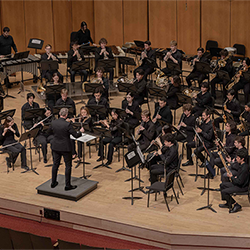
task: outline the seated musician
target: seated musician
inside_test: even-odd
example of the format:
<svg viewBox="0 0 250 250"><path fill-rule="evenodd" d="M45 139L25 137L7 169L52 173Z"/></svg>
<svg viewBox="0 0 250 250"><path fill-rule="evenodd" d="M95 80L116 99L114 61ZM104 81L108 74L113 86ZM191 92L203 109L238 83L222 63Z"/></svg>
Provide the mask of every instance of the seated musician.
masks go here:
<svg viewBox="0 0 250 250"><path fill-rule="evenodd" d="M234 143L236 136L236 131L237 129L236 124L234 121L230 120L225 124L226 137L226 141L227 142L223 143L223 147L224 147L226 152L232 159L235 157L236 151L236 146L235 148ZM210 155L210 162L213 168L215 165L221 168L223 167L223 164L217 152L212 152ZM215 143L218 147L218 150L220 150L219 143L218 141L215 141ZM225 155L222 156L225 158Z"/></svg>
<svg viewBox="0 0 250 250"><path fill-rule="evenodd" d="M241 192L245 192L248 190L249 182L249 166L246 162L248 156L247 152L242 149L239 149L236 155L236 159L239 165L239 169L235 175L231 173L227 173L227 175L231 180L231 182L223 182L220 184L221 196L222 200L224 200L227 202L224 204L220 204L219 207L224 208L229 208L229 213L235 213L241 210L242 207L232 198L232 194L234 193Z"/></svg>
<svg viewBox="0 0 250 250"><path fill-rule="evenodd" d="M230 59L228 55L228 51L225 49L223 49L220 53L221 56L217 63L216 69L218 70L222 70L228 72L230 78L232 77L233 71L233 63L231 59ZM220 79L218 75L216 75L211 82L211 93L215 100L216 98L215 85L218 83L223 83L223 97L227 96L226 95L226 93L225 86L229 83L227 82L229 81ZM225 66L222 64L225 63Z"/></svg>
<svg viewBox="0 0 250 250"><path fill-rule="evenodd" d="M234 145L236 149L235 152L234 156L226 158L226 162L229 163L228 168L234 176L235 174L236 176L238 169L239 171L239 165L237 161L236 160L236 156L238 151L242 149L243 150L248 154L248 152L245 146L245 141L244 137L240 136L236 136L234 141ZM224 182L229 182L229 179L227 175L227 171L226 171L225 167L224 167L220 169L221 175L221 181Z"/></svg>
<svg viewBox="0 0 250 250"><path fill-rule="evenodd" d="M84 21L82 22L81 23L81 29L77 32L76 37L77 40L79 45L90 43L93 43L91 44L95 45L91 37L90 31L87 27L87 23Z"/></svg>
<svg viewBox="0 0 250 250"><path fill-rule="evenodd" d="M214 139L215 139L212 122L210 118L211 114L209 110L205 109L202 113L202 122L203 123L195 125L197 126L196 131L200 137L204 144L207 150L208 150L214 146ZM189 142L187 144L187 150L191 150L191 148L195 148L194 153L198 159L202 162L202 167L205 166L204 161L205 163L205 158L203 154L202 153L205 149L204 147L196 136L195 135L194 140L195 141ZM191 157L190 157L185 165L185 166L192 165L193 165L193 161Z"/></svg>
<svg viewBox="0 0 250 250"><path fill-rule="evenodd" d="M103 90L99 88L96 88L94 91L93 95L89 100L87 104L88 105L99 105L104 106L108 111L109 107L109 103L108 103L106 98L102 96ZM105 115L101 114L101 115L98 114L94 117L92 116L93 121L105 120L108 114L107 112Z"/></svg>
<svg viewBox="0 0 250 250"><path fill-rule="evenodd" d="M100 158L96 161L102 161L104 158L104 145L108 144L109 142L108 152L107 161L105 165L109 165L112 163L113 157L114 147L122 141L122 134L119 129L119 127L121 127L123 123L115 109L113 109L111 113L112 119L109 125L107 121L108 120L101 120L100 123L101 123L111 131L112 138L108 138L108 137L103 139L103 143L102 147L100 142L99 145L99 149L98 156L100 156Z"/></svg>
<svg viewBox="0 0 250 250"><path fill-rule="evenodd" d="M193 129L195 126L195 118L192 114L192 105L190 104L184 104L183 107L183 113L178 124L177 129L181 131L184 134L179 133L176 134L176 139L177 141L181 141L186 140L188 144L189 143L193 141L194 137L195 134ZM188 147L187 150L187 156L188 162L184 163L183 166L193 165L192 160L190 163L189 160L193 158L191 158L192 151L190 147ZM183 134L187 135L186 139Z"/></svg>
<svg viewBox="0 0 250 250"><path fill-rule="evenodd" d="M104 70L104 68L102 67L97 67L96 69L96 73L97 81L102 84L103 88L103 97L105 97L108 101L109 97L109 80L103 76Z"/></svg>
<svg viewBox="0 0 250 250"><path fill-rule="evenodd" d="M38 103L34 102L35 96L33 93L28 93L27 96L27 102L22 106L21 111L22 120L24 127L26 130L31 128L34 124L33 118L27 119L25 119L25 111L31 109L35 109L40 108Z"/></svg>
<svg viewBox="0 0 250 250"><path fill-rule="evenodd" d="M51 116L51 111L49 108L45 108L45 112L44 117L45 115L44 119L47 118L46 120L38 125L40 128L40 129L35 139L37 143L37 144L42 146L42 152L44 160L44 163L47 163L47 144L52 142L53 138L53 135L48 135L46 132L47 128L46 130L44 130L44 126L49 125L51 124L52 120L56 119L53 117L55 116ZM37 124L38 123L43 119L41 118L37 120Z"/></svg>
<svg viewBox="0 0 250 250"><path fill-rule="evenodd" d="M150 173L150 179L151 185L158 180L158 175L163 175L164 173L164 167L166 171L166 175L173 170L177 168L178 164L178 144L175 140L175 136L169 133L165 135L163 137L164 146L158 149L158 151L154 153L158 155L159 155L161 159L158 163L151 166Z"/></svg>
<svg viewBox="0 0 250 250"><path fill-rule="evenodd" d="M92 130L93 124L92 119L90 115L89 111L87 107L82 106L80 110L80 113L75 119L74 118L75 122L79 122L83 124L83 125L88 124L89 126L90 131ZM83 156L82 155L83 151L82 153L82 142L78 141L77 143L78 147L78 161L81 161Z"/></svg>
<svg viewBox="0 0 250 250"><path fill-rule="evenodd" d="M238 100L238 91L241 89L243 89L245 101L245 105L246 104L249 102L250 84L250 79L246 79L244 75L244 73L250 74L250 60L249 58L245 58L242 63L242 69L236 74L236 78L239 79L238 83L236 83L233 87L236 93L236 97Z"/></svg>
<svg viewBox="0 0 250 250"><path fill-rule="evenodd" d="M2 145L3 146L12 145L10 146L5 148L9 151L12 152L11 156L6 158L7 164L8 167L11 168L11 163L15 163L20 152L21 156L21 168L28 170L29 168L27 165L26 154L26 150L24 146L23 146L19 143L13 145L10 144L16 143L15 136L20 137L20 134L17 126L12 117L8 116L5 120L3 125L0 126L0 141Z"/></svg>
<svg viewBox="0 0 250 250"><path fill-rule="evenodd" d="M147 88L146 90L147 83L145 79L144 80L144 76L145 72L141 69L138 69L136 73L136 82L135 80L134 84L136 88L136 92L134 98L139 104L140 105L142 105L144 101L144 97L148 96L147 95Z"/></svg>
<svg viewBox="0 0 250 250"><path fill-rule="evenodd" d="M171 83L167 91L167 104L171 110L177 108L178 104L178 98L176 94L176 93L180 92L180 86L181 80L179 76L173 76L171 79Z"/></svg>
<svg viewBox="0 0 250 250"><path fill-rule="evenodd" d="M76 70L77 69L72 69L73 64L77 62L85 61L84 53L83 52L79 47L77 42L71 42L71 50L68 51L67 68L68 66L71 77L71 82L75 82L75 75L78 74L82 75L84 76L83 81L84 83L87 79L88 74L87 71L84 69L80 69L80 68Z"/></svg>
<svg viewBox="0 0 250 250"><path fill-rule="evenodd" d="M129 124L130 127L133 131L135 127L139 125L139 122L138 115L142 114L141 113L141 109L137 101L134 100L134 94L130 92L131 93L127 93L126 98L126 99L122 101L122 109L124 109L128 115L124 121Z"/></svg>
<svg viewBox="0 0 250 250"><path fill-rule="evenodd" d="M158 105L155 109L155 112L153 116L152 122L155 123L157 134L160 134L162 129L162 127L159 121L157 120L160 120L166 123L171 124L173 119L172 113L170 109L167 104L167 101L165 97L161 97L159 101Z"/></svg>
<svg viewBox="0 0 250 250"><path fill-rule="evenodd" d="M148 62L143 59L146 58L150 58L156 61L156 56L155 49L154 51L151 47L151 42L149 41L145 41L144 44L144 50L141 55L142 64L137 68L134 71L134 77L136 77L136 74L139 69L144 71L144 80L148 81L147 80L147 77L148 75L153 73L154 72L154 68L149 64L148 63Z"/></svg>
<svg viewBox="0 0 250 250"><path fill-rule="evenodd" d="M49 44L48 43L45 47L45 52L41 57L41 61L57 61L60 65L61 61L55 54L51 53L52 46ZM42 75L42 79L48 79L46 80L51 81L52 76L54 73L58 73L60 79L62 83L63 81L63 77L61 73L56 69L57 70L42 70L41 77ZM45 84L45 81L44 82Z"/></svg>
<svg viewBox="0 0 250 250"><path fill-rule="evenodd" d="M0 37L0 58L3 58L8 55L11 55L11 49L12 47L16 54L17 52L17 48L14 42L14 41L13 37L8 33L10 33L10 29L9 27L5 27L4 26L2 35ZM7 76L4 80L4 82L7 88L11 88L12 84L12 83L9 82L9 78ZM0 91L4 94L4 92L2 88ZM1 85L0 87L1 89Z"/></svg>
<svg viewBox="0 0 250 250"><path fill-rule="evenodd" d="M198 71L195 64L197 62L204 62L208 63L208 59L205 55L204 57L204 48L200 47L197 50L197 56L194 57L192 63L193 69L191 73L186 77L186 82L187 80L188 87L191 87L192 83L191 84L191 80L196 79L198 79L199 87L203 81L206 77L206 74L203 73Z"/></svg>
<svg viewBox="0 0 250 250"><path fill-rule="evenodd" d="M112 59L114 58L113 53L111 48L107 47L106 47L108 43L106 39L105 38L101 38L99 42L100 47L97 48L95 52L95 64L97 68L99 66L97 62L101 59ZM105 71L108 72L109 72L109 79L111 84L113 83L114 71L114 69L112 68L105 68Z"/></svg>
<svg viewBox="0 0 250 250"><path fill-rule="evenodd" d="M66 89L62 89L61 92L61 98L59 98L56 102L55 106L71 106L73 109L73 113L74 117L76 115L76 111L75 102L69 97L68 96L68 90ZM71 117L67 116L70 118L73 118Z"/></svg>
<svg viewBox="0 0 250 250"><path fill-rule="evenodd" d="M243 129L239 135L241 136L245 136L249 134L250 126L250 102L245 105L245 110L242 115L242 118L244 118L245 123L245 127L244 125Z"/></svg>
<svg viewBox="0 0 250 250"><path fill-rule="evenodd" d="M181 52L177 49L177 42L173 40L170 42L170 46L171 50L168 52L167 53L165 57L164 56L164 60L167 64L167 62L172 62L178 66L179 66L178 68L173 71L169 68L167 67L162 69L163 72L168 76L173 75L177 75L181 74L182 66L182 56Z"/></svg>
<svg viewBox="0 0 250 250"><path fill-rule="evenodd" d="M226 102L224 106L224 112L227 119L228 121L229 117L230 115L236 123L239 123L239 118L241 111L241 107L239 102L235 97L235 93L234 89L232 89L227 92L227 98ZM219 117L214 120L215 127L219 128L219 124L223 122L225 120L221 117Z"/></svg>
<svg viewBox="0 0 250 250"><path fill-rule="evenodd" d="M196 95L194 95L194 102L196 103L195 106L192 111L195 117L201 116L202 112L207 108L204 106L212 106L212 99L211 94L207 91L209 91L209 85L207 82L203 82L201 85L201 91Z"/></svg>

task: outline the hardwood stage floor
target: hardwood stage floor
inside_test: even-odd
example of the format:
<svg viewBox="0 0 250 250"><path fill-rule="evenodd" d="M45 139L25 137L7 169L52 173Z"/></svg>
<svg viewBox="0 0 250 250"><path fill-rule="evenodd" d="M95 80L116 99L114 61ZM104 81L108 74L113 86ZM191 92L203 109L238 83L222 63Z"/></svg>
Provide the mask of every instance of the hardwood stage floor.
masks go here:
<svg viewBox="0 0 250 250"><path fill-rule="evenodd" d="M169 249L250 249L250 222L248 218L250 211L247 196L237 197L237 201L244 207L241 212L234 214L229 214L227 209L222 209L217 206L221 203L220 192L210 192L210 201L217 213L207 210L198 211L195 209L207 205L207 192L201 196L201 190L196 189L203 186L203 179L199 178L196 183L188 174L195 173L195 166L183 167L187 172L180 172L185 186L183 190L185 196L182 196L176 182L175 187L180 197L178 206L175 200L169 202L171 212L168 212L162 195L158 196L158 201L153 200L155 195L151 195L150 205L147 209L147 195L137 191L134 195L144 197L140 200L136 200L132 207L130 201L121 198L130 195L130 182L123 182L130 177L130 173L126 171L115 173L122 165L122 159L118 162L117 152L115 152L111 169L101 168L95 170L91 169L97 165L97 152L92 146L92 159L88 155L88 147L86 147L86 160L92 164L86 166L86 172L91 175L90 180L99 181L98 188L77 202L39 195L36 192L36 187L51 178L51 168L45 168L43 162L38 160L38 155L33 154L33 164L37 169L38 175L31 172L23 174L20 165L20 156L15 165L15 171L6 172L6 164L5 160L6 154L0 155L0 213L15 215L39 221L40 209L45 207L61 211L61 222L56 222L42 218L44 222L67 226L77 229L111 236L151 245ZM16 108L15 120L20 128L21 107L26 100L23 94L17 95L18 87L10 89L9 94L17 96L16 99L7 98L4 102L4 110ZM149 186L149 170L143 169L140 174L145 186ZM123 95L112 97L111 107L120 107ZM73 163L72 176L79 178L82 174L82 167L75 169L76 163ZM216 176L211 182L211 188L218 188L220 183L220 177ZM31 89L33 82L25 82L26 89ZM59 174L64 174L64 164L59 169ZM52 163L51 154L49 149L48 163ZM178 120L182 110L178 110L177 115ZM36 98L41 107L43 102ZM28 164L29 166L29 152L27 152ZM199 173L203 173L203 169L199 169ZM153 111L153 101L150 104ZM139 186L136 180L134 186ZM81 109L78 104L77 112ZM183 160L186 161L186 153ZM173 194L170 190L169 195Z"/></svg>

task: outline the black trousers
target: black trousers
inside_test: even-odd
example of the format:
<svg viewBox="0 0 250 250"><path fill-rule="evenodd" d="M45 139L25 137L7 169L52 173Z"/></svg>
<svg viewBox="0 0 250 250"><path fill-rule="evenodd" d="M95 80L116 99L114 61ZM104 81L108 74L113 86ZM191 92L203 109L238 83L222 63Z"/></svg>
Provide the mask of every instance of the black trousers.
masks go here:
<svg viewBox="0 0 250 250"><path fill-rule="evenodd" d="M187 151L187 159L192 161L192 156L191 158L192 152L192 151L191 147L186 147ZM186 138L181 134L177 133L176 138L177 141L182 141ZM189 135L186 139L187 143L191 143L192 142L194 137L189 137Z"/></svg>
<svg viewBox="0 0 250 250"><path fill-rule="evenodd" d="M144 75L143 79L147 81L147 79L148 75L152 74L154 71L155 70L147 65L143 65L141 66L140 66L134 70L134 78L136 77L136 73L138 69L142 69L144 71Z"/></svg>
<svg viewBox="0 0 250 250"><path fill-rule="evenodd" d="M100 142L99 145L99 150L98 155L101 157L105 156L104 155L104 145L108 144L109 143L108 149L108 153L107 160L110 162L112 162L114 150L114 147L122 141L122 137L117 137L113 138L104 138L103 140L103 144L102 146Z"/></svg>
<svg viewBox="0 0 250 250"><path fill-rule="evenodd" d="M250 85L250 83L247 81L241 80L232 88L235 90L236 94L236 98L238 99L238 91L241 89L243 89L245 100L245 106L249 101Z"/></svg>
<svg viewBox="0 0 250 250"><path fill-rule="evenodd" d="M63 156L65 164L65 186L70 186L71 184L71 177L72 159L72 152L60 151L56 151L54 150L52 151L53 155L53 159L52 176L52 182L54 185L55 181L56 183L58 170L60 163L62 155Z"/></svg>
<svg viewBox="0 0 250 250"><path fill-rule="evenodd" d="M82 70L74 71L70 69L71 78L71 82L75 82L75 75L77 74L85 76L84 77L83 81L84 83L87 79L88 74L86 70Z"/></svg>
<svg viewBox="0 0 250 250"><path fill-rule="evenodd" d="M186 78L186 82L187 80L188 87L191 87L192 83L191 84L191 80L196 79L194 78L198 79L199 86L199 88L201 84L206 77L206 75L201 73L197 71L193 71L195 72L191 72Z"/></svg>
<svg viewBox="0 0 250 250"><path fill-rule="evenodd" d="M162 164L155 164L151 166L150 175L150 180L152 185L155 182L157 182L158 178L159 175L163 175L164 173L164 165Z"/></svg>
<svg viewBox="0 0 250 250"><path fill-rule="evenodd" d="M40 143L42 147L42 151L44 159L47 159L47 143L51 143L52 139L53 139L53 135L51 135L47 137L44 135L38 135L36 138L36 139L39 145Z"/></svg>
<svg viewBox="0 0 250 250"><path fill-rule="evenodd" d="M215 85L218 83L222 83L223 85L223 96L225 99L226 95L227 91L226 91L225 87L228 82L227 80L223 80L217 77L215 77L211 82L211 93L214 98L216 98Z"/></svg>
<svg viewBox="0 0 250 250"><path fill-rule="evenodd" d="M202 163L205 161L205 158L203 154L201 153L205 150L203 146L198 146L194 151L194 153L197 157ZM196 141L191 141L193 142L188 142L186 146L187 146L187 150L191 150L191 148L195 148L196 147L195 142ZM190 161L192 161L191 154L188 159Z"/></svg>
<svg viewBox="0 0 250 250"><path fill-rule="evenodd" d="M214 152L210 153L210 163L214 169L214 166L219 166L217 167L222 168L224 167L222 162L217 152ZM223 155L222 155L225 160L225 158L224 153Z"/></svg>
<svg viewBox="0 0 250 250"><path fill-rule="evenodd" d="M221 173L221 181L224 182L229 182L229 177L227 177L227 172L225 168L226 167L224 167L220 169ZM229 168L229 169L234 176L238 174L236 173L239 171L233 170L232 169L231 165L227 167ZM238 166L240 165L236 162L231 164L238 164Z"/></svg>
<svg viewBox="0 0 250 250"><path fill-rule="evenodd" d="M18 144L7 147L7 150L11 151L12 153L11 159L13 163L15 163L20 152L21 156L21 166L23 167L27 166L26 151L25 147L23 146L19 143Z"/></svg>

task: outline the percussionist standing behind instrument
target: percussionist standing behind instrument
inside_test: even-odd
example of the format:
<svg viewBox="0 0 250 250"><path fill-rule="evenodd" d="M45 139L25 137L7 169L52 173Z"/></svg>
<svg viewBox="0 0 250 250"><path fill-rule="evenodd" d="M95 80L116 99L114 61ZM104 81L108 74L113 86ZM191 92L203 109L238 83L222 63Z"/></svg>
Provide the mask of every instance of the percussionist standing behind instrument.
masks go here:
<svg viewBox="0 0 250 250"><path fill-rule="evenodd" d="M150 64L143 59L145 58L149 58L154 60L155 62L156 58L156 56L155 49L154 51L151 47L151 42L149 41L145 41L144 44L144 50L141 55L142 64L139 67L134 70L134 77L136 77L136 74L139 69L144 71L145 72L144 76L144 80L148 81L147 80L147 76L152 73L153 73L154 69Z"/></svg>
<svg viewBox="0 0 250 250"><path fill-rule="evenodd" d="M67 122L66 120L68 113L68 108L62 108L59 113L60 117L59 119L53 121L49 129L48 134L53 134L54 136L52 144L53 161L52 176L51 188L55 188L58 184L57 179L57 174L61 159L62 155L63 156L66 168L65 169L65 191L71 190L77 188L77 186L71 184L71 179L72 157L72 152L70 139L70 135L74 136L75 138L79 138L84 131L81 127L80 132L76 132L72 127L71 123Z"/></svg>
<svg viewBox="0 0 250 250"><path fill-rule="evenodd" d="M81 28L77 33L76 38L78 42L79 45L90 43L92 43L95 47L95 45L91 37L91 35L90 31L87 27L87 24L84 20L81 24Z"/></svg>

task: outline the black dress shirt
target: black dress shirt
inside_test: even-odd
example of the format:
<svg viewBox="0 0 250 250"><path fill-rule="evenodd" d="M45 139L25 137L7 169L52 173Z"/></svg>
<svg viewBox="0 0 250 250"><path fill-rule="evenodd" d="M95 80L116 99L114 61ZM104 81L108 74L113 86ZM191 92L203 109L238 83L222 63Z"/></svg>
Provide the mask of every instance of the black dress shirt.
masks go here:
<svg viewBox="0 0 250 250"><path fill-rule="evenodd" d="M178 106L178 98L176 94L176 93L180 92L180 88L178 87L176 87L172 84L171 84L168 90L167 95L167 103L170 108L170 109L175 108Z"/></svg>
<svg viewBox="0 0 250 250"><path fill-rule="evenodd" d="M12 127L15 131L15 134L12 131L8 130L3 137L3 135L2 135L4 131L4 126L1 126L0 129L0 139L1 145L5 146L6 145L10 145L8 144L14 143L16 142L15 137L15 135L18 137L20 137L20 134L17 126L15 122Z"/></svg>
<svg viewBox="0 0 250 250"><path fill-rule="evenodd" d="M207 148L210 148L214 146L214 139L215 139L213 127L211 119L210 121L206 123L204 121L200 126L200 127L202 130L202 131L199 135Z"/></svg>
<svg viewBox="0 0 250 250"><path fill-rule="evenodd" d="M169 172L177 168L178 164L178 144L176 143L169 147L164 147L166 148L164 153L160 155L161 160L164 162L165 167L167 170L167 172Z"/></svg>
<svg viewBox="0 0 250 250"><path fill-rule="evenodd" d="M35 102L34 101L31 107L30 104L27 102L22 106L21 111L22 119L24 122L25 118L25 111L31 109L35 109L40 108L39 104ZM33 120L32 118L29 120Z"/></svg>
<svg viewBox="0 0 250 250"><path fill-rule="evenodd" d="M147 88L146 90L147 83L143 78L139 83L137 79L134 83L134 84L136 88L136 92L135 95L138 96L144 97L147 96Z"/></svg>
<svg viewBox="0 0 250 250"><path fill-rule="evenodd" d="M68 52L67 67L71 68L73 63L78 61L77 56L78 55L73 56L75 51L73 50L71 50L69 51ZM85 60L83 51L80 49L78 51L81 57L82 61L83 61Z"/></svg>
<svg viewBox="0 0 250 250"><path fill-rule="evenodd" d="M231 114L233 115L234 121L238 123L239 122L239 118L241 111L241 107L239 102L235 97L233 100L229 102L229 101L226 103L227 109L231 110Z"/></svg>
<svg viewBox="0 0 250 250"><path fill-rule="evenodd" d="M205 105L210 106L212 106L212 97L210 93L209 92L205 92L203 95L201 91L197 96L196 100L197 102L196 106L197 104L197 106L205 109Z"/></svg>
<svg viewBox="0 0 250 250"><path fill-rule="evenodd" d="M139 145L144 145L145 148L149 146L150 143L154 138L156 131L156 127L154 123L150 120L147 122L142 122L142 125L145 129L139 132L141 136L140 137L138 140L138 142L141 144Z"/></svg>
<svg viewBox="0 0 250 250"><path fill-rule="evenodd" d="M11 46L15 52L17 52L17 48L14 42L13 37L9 35L8 37L4 37L2 34L0 37L0 55L6 55L11 54Z"/></svg>
<svg viewBox="0 0 250 250"><path fill-rule="evenodd" d="M104 59L104 53L103 53L100 55L102 48L100 47L98 47L95 52L95 60L96 64L95 67L99 66L98 65L98 61L101 59ZM113 59L114 57L112 51L113 50L109 47L106 47L106 51L110 54L107 55L108 59Z"/></svg>
<svg viewBox="0 0 250 250"><path fill-rule="evenodd" d="M236 152L236 146L235 148L234 143L236 135L236 134L229 133L231 134L226 134L226 143L225 148L227 152L233 160L234 156L235 158Z"/></svg>
<svg viewBox="0 0 250 250"><path fill-rule="evenodd" d="M177 49L174 53L171 54L174 59L178 61L178 65L180 66L180 71L182 68L182 56L181 52ZM166 61L169 62L167 61L172 61L172 62L174 61L170 58Z"/></svg>
<svg viewBox="0 0 250 250"><path fill-rule="evenodd" d="M155 62L156 60L156 54L155 50L154 50L150 47L149 51L146 51L147 58L150 58L154 60ZM152 68L150 63L149 65L147 61L143 59L142 63L141 67L142 66L146 65L151 67Z"/></svg>
<svg viewBox="0 0 250 250"><path fill-rule="evenodd" d="M112 138L119 137L123 136L122 135L121 131L120 131L119 127L122 127L123 121L121 119L117 119L117 120L112 119L110 123L110 125L109 129L111 132Z"/></svg>
<svg viewBox="0 0 250 250"><path fill-rule="evenodd" d="M56 102L55 106L71 106L73 109L73 113L74 117L76 114L76 110L75 103L71 98L67 97L67 99L65 101L61 98L59 98Z"/></svg>
<svg viewBox="0 0 250 250"><path fill-rule="evenodd" d="M104 106L107 110L109 109L109 105L106 98L102 97L101 97L99 102L97 102L95 97L91 97L93 98L90 98L87 104L88 105L99 105ZM101 115L99 116L99 120L102 120L106 118L108 114L108 110L106 114L107 115ZM97 117L91 117L95 120L93 121L97 121Z"/></svg>
<svg viewBox="0 0 250 250"><path fill-rule="evenodd" d="M173 117L170 109L166 104L163 108L160 108L160 106L156 107L153 117L153 119L156 117L157 113L161 116L161 120L162 120L167 123L172 124ZM159 122L156 122L156 126L160 125Z"/></svg>
<svg viewBox="0 0 250 250"><path fill-rule="evenodd" d="M183 113L180 119L179 123L179 125L181 121L187 125L186 127L181 126L180 129L182 131L187 135L187 141L189 142L193 140L195 134L193 129L195 126L195 117L192 115L188 116L188 117Z"/></svg>
<svg viewBox="0 0 250 250"><path fill-rule="evenodd" d="M90 30L88 29L86 29L84 33L81 28L77 33L77 40L79 45L82 45L80 44L91 42L93 45L93 41L91 37Z"/></svg>
<svg viewBox="0 0 250 250"><path fill-rule="evenodd" d="M248 164L244 163L240 165L236 176L231 177L232 183L237 186L241 188L244 188L248 186L249 182L249 168Z"/></svg>

